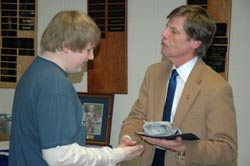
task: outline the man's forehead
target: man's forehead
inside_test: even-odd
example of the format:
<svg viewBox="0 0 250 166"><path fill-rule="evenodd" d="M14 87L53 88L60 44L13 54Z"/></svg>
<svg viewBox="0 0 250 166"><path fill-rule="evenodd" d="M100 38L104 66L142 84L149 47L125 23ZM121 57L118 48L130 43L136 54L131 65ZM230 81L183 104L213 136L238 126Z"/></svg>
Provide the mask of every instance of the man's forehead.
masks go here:
<svg viewBox="0 0 250 166"><path fill-rule="evenodd" d="M181 30L185 30L183 29L186 19L186 18L182 16L176 16L169 18L169 19L167 23L167 26L172 28L174 29Z"/></svg>

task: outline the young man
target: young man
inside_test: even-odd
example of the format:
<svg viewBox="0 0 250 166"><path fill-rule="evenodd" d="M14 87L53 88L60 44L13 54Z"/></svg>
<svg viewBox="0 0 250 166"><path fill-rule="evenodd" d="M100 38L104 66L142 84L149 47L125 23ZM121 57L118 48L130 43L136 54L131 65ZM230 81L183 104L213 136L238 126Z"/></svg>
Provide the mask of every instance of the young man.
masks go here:
<svg viewBox="0 0 250 166"><path fill-rule="evenodd" d="M20 79L16 89L13 106L13 115L11 133L10 145L9 166L45 166L50 165L54 166L73 165L95 166L102 165L112 166L123 160L128 160L138 156L143 150L142 145L135 145L134 141L130 145L120 144L118 148L111 149L107 147L99 148L85 148L85 138L86 116L83 110L77 94L71 82L66 78L69 73L80 72L84 63L94 59L93 51L100 39L100 32L97 26L90 17L78 11L60 11L50 22L42 35L41 44L41 55L37 57L27 69Z"/></svg>
<svg viewBox="0 0 250 166"><path fill-rule="evenodd" d="M138 166L159 166L163 165L170 166L176 166L180 164L191 165L224 165L229 166L237 157L237 141L236 118L231 87L226 80L204 63L202 59L212 42L216 29L216 24L206 10L197 6L180 6L171 12L168 16L168 21L165 28L162 33L162 47L161 51L166 60L150 66L146 73L140 89L139 96L132 108L131 112L124 121L121 129L120 138L120 142L131 140L141 141L142 139L146 141L144 145L145 149ZM174 126L179 128L184 133L193 133L201 139L192 141L182 140L181 136L173 140L168 140L145 137L141 137L134 132L143 131L144 121L162 121L165 101L167 94L168 81L172 70L176 70L178 74L176 78L177 84L173 99L169 120ZM159 155L157 155L159 150L159 146L165 153L162 160L158 161ZM168 103L165 108L169 107Z"/></svg>

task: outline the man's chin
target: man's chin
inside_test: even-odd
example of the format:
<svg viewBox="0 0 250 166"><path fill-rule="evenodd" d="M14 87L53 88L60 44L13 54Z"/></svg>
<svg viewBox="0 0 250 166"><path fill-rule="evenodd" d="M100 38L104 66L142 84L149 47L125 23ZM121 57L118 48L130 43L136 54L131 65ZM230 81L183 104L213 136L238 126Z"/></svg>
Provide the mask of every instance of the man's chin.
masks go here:
<svg viewBox="0 0 250 166"><path fill-rule="evenodd" d="M81 73L83 70L82 66L81 68L78 68L73 71L73 70L68 73L70 74L74 74Z"/></svg>
<svg viewBox="0 0 250 166"><path fill-rule="evenodd" d="M167 53L165 49L165 52L162 48L161 53L162 55L166 57L167 57Z"/></svg>

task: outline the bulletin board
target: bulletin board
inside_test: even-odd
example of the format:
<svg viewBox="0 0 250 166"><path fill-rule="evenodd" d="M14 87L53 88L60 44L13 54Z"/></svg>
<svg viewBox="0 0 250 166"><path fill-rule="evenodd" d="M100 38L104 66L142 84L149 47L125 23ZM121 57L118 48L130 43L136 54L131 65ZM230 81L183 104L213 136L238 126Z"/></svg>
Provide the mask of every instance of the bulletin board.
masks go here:
<svg viewBox="0 0 250 166"><path fill-rule="evenodd" d="M229 60L230 37L231 20L232 0L187 0L187 4L192 5L199 5L203 7L208 10L208 11L216 21L217 29L213 42L206 55L203 59L206 64L207 64L226 79L227 80L228 80Z"/></svg>
<svg viewBox="0 0 250 166"><path fill-rule="evenodd" d="M0 88L15 88L19 79L25 70L33 60L37 52L37 0L0 0L0 18L1 16L0 23L1 34L0 39Z"/></svg>

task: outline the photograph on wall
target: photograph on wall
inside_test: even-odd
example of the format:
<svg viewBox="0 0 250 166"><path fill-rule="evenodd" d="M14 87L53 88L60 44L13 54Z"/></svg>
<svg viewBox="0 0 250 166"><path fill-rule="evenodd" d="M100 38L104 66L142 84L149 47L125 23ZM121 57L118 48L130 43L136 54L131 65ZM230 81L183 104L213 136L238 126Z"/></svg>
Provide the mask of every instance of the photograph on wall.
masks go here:
<svg viewBox="0 0 250 166"><path fill-rule="evenodd" d="M108 146L110 142L110 136L111 128L112 116L113 106L114 94L96 94L90 93L78 92L78 94L83 110L85 113L86 119L85 124L86 122L86 144L89 145L106 145Z"/></svg>
<svg viewBox="0 0 250 166"><path fill-rule="evenodd" d="M86 119L86 133L88 134L97 135L101 135L102 120L103 116L103 110L104 106L103 104L91 103L84 103L83 106L83 110L85 111Z"/></svg>

